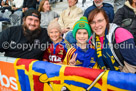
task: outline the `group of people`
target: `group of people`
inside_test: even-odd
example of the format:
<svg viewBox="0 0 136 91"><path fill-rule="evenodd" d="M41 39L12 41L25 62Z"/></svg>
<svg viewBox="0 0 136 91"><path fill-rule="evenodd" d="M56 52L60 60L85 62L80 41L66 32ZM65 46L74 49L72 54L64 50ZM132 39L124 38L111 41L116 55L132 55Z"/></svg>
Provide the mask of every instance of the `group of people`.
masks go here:
<svg viewBox="0 0 136 91"><path fill-rule="evenodd" d="M134 8L130 11L135 15L136 5L136 0L128 0L123 7L118 10L114 17L114 12L113 7L109 4L103 3L103 0L94 0L94 4L91 6L83 13L82 9L81 9L76 6L77 0L68 0L69 7L62 12L60 16L53 11L51 11L50 5L48 0L42 0L39 7L38 11L33 9L28 9L24 14L23 20L23 24L19 26L14 26L9 28L5 30L0 33L0 52L5 52L5 56L20 58L35 59L42 60L65 65L78 66L107 70L135 73L136 71L136 59L135 61L136 56L135 52L136 52L135 44L134 40L133 33L129 32L130 30L125 29L120 25L115 23L123 21L124 15L128 18L125 13L126 10L121 13L122 9L127 9L127 3L129 8ZM70 43L69 40L74 40ZM117 13L121 15L118 17ZM120 18L123 20L117 19L115 18ZM69 39L67 41L66 37ZM132 23L135 20L133 19ZM122 18L121 17L122 14Z"/></svg>

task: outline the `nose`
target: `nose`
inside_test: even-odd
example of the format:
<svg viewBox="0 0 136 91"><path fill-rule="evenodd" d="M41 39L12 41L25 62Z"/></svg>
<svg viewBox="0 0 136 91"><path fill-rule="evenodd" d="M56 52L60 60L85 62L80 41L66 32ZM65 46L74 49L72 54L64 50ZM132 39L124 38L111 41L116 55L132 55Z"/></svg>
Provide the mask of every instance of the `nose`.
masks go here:
<svg viewBox="0 0 136 91"><path fill-rule="evenodd" d="M97 21L95 24L95 27L98 27L99 25L99 23Z"/></svg>
<svg viewBox="0 0 136 91"><path fill-rule="evenodd" d="M34 20L30 22L32 23L30 24L33 24L34 26L35 22Z"/></svg>
<svg viewBox="0 0 136 91"><path fill-rule="evenodd" d="M84 34L82 32L81 37L84 37Z"/></svg>

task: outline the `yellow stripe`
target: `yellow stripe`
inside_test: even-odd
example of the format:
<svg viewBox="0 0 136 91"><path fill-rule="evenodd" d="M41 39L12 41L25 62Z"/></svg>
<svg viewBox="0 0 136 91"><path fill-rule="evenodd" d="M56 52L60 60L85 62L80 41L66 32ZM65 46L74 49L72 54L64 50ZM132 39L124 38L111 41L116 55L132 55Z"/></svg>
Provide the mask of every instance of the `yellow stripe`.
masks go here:
<svg viewBox="0 0 136 91"><path fill-rule="evenodd" d="M64 73L66 66L62 66L60 69L59 76L61 80L61 84L64 83Z"/></svg>
<svg viewBox="0 0 136 91"><path fill-rule="evenodd" d="M108 88L114 91L130 91L128 90L124 90L110 85L107 85L107 89Z"/></svg>
<svg viewBox="0 0 136 91"><path fill-rule="evenodd" d="M69 61L71 58L71 57L76 50L74 47L72 49L71 47L69 54L68 52L69 58L68 62ZM68 64L69 64L70 63L68 63Z"/></svg>
<svg viewBox="0 0 136 91"><path fill-rule="evenodd" d="M17 66L16 65L18 61L20 58L17 58L14 63L14 67L16 79L17 81L18 91L21 91L21 87L19 81L18 73L17 70Z"/></svg>
<svg viewBox="0 0 136 91"><path fill-rule="evenodd" d="M82 23L83 22L88 24L88 22L84 21L79 21L75 23L73 27L74 30L75 25L80 22Z"/></svg>
<svg viewBox="0 0 136 91"><path fill-rule="evenodd" d="M108 72L110 71L106 71L104 75L102 77L102 89L100 90L104 91L107 91L107 84Z"/></svg>
<svg viewBox="0 0 136 91"><path fill-rule="evenodd" d="M31 91L34 91L34 86L33 73L32 75L33 72L32 67L34 62L38 61L37 60L33 61L29 64L29 75L28 73L30 85L31 89Z"/></svg>
<svg viewBox="0 0 136 91"><path fill-rule="evenodd" d="M70 61L72 54L73 56L72 51L73 53L76 49L72 47L68 50L68 51L63 62L64 65L69 65L69 59Z"/></svg>

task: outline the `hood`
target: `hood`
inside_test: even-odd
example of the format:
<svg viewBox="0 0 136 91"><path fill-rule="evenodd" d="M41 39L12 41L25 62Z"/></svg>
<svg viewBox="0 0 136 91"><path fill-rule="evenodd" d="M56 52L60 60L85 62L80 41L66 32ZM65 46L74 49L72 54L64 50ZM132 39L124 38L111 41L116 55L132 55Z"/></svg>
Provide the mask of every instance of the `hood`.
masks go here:
<svg viewBox="0 0 136 91"><path fill-rule="evenodd" d="M130 1L126 1L125 4L127 7L133 10L136 15L136 9L132 7L130 3L128 2Z"/></svg>

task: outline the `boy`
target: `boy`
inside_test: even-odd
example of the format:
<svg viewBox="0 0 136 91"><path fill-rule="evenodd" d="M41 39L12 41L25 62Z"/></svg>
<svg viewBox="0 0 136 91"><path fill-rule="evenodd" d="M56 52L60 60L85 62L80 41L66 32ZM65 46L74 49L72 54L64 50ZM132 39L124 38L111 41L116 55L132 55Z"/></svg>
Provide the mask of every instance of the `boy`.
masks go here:
<svg viewBox="0 0 136 91"><path fill-rule="evenodd" d="M48 61L54 63L62 63L65 57L67 51L69 47L70 49L70 45L69 42L63 39L62 39L61 35L62 31L58 22L57 19L53 19L55 20L51 21L48 27L47 31L49 36L52 41L52 42L47 49L44 54L43 59L44 61Z"/></svg>
<svg viewBox="0 0 136 91"><path fill-rule="evenodd" d="M74 37L77 41L76 45L68 50L68 51L64 60L63 64L70 65L75 66L73 65L87 67L91 68L94 67L95 63L96 63L95 54L95 49L91 48L91 47L87 42L88 38L90 38L91 32L90 26L88 24L87 18L85 17L81 17L80 20L75 23L72 33Z"/></svg>

